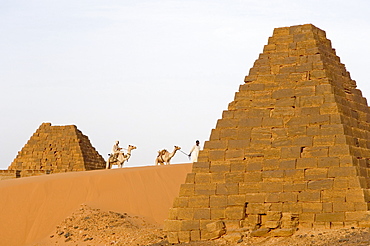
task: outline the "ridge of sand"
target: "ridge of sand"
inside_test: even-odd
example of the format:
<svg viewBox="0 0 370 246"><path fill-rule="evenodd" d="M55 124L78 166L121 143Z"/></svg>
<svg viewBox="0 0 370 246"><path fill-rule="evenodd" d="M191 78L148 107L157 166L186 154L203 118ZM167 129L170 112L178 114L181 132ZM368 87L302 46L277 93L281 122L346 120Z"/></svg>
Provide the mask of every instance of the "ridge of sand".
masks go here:
<svg viewBox="0 0 370 246"><path fill-rule="evenodd" d="M66 173L0 181L0 242L4 245L27 245L32 244L51 234L57 225L79 208L83 204L106 211L114 211L120 213L126 213L143 216L149 222L161 225L166 218L174 198L178 195L180 184L184 183L186 176L191 170L193 164L177 164L165 166L151 166L105 170Z"/></svg>

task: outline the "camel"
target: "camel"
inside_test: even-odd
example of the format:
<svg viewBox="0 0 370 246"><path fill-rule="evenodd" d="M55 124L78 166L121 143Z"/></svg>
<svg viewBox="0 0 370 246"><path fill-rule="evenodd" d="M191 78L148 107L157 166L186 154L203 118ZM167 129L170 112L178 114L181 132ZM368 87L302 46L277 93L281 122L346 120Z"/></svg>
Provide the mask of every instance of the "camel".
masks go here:
<svg viewBox="0 0 370 246"><path fill-rule="evenodd" d="M125 161L128 161L131 156L131 151L135 149L136 149L136 147L131 145L128 145L127 154L122 153L119 153L117 157L113 154L110 154L110 155L106 163L106 169L112 169L110 168L114 165L118 165L121 169L122 168Z"/></svg>
<svg viewBox="0 0 370 246"><path fill-rule="evenodd" d="M171 153L165 149L158 151L158 155L155 161L155 165L159 165L157 164L164 165L170 165L170 161L174 155L175 155L176 151L181 149L181 147L175 146L174 145L174 149L172 153Z"/></svg>

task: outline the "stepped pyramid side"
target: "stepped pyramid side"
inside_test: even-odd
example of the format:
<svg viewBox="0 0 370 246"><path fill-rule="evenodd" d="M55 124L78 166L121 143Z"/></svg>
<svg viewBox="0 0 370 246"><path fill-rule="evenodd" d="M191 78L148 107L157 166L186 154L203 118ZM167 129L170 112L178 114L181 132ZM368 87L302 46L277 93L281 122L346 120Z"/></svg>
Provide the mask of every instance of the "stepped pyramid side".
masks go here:
<svg viewBox="0 0 370 246"><path fill-rule="evenodd" d="M95 149L91 144L87 136L83 135L74 125L60 126L53 126L49 123L43 123L32 136L16 157L8 168L8 170L45 170L49 173L90 170L101 169L105 168L105 162L103 158Z"/></svg>
<svg viewBox="0 0 370 246"><path fill-rule="evenodd" d="M190 174L181 188L179 196L175 200L164 229L168 232L169 241L173 243L212 239L218 237L225 232L250 230L257 235L263 234L272 236L293 233L296 227L319 228L336 228L369 225L369 211L370 124L370 112L365 99L336 54L324 32L311 24L276 29L251 69L243 84L213 130Z"/></svg>

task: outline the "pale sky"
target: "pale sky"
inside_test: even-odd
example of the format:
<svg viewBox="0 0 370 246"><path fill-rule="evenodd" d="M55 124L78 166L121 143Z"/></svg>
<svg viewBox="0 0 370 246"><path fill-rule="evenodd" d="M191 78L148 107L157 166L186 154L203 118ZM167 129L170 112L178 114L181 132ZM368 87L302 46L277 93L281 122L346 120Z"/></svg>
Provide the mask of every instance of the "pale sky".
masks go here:
<svg viewBox="0 0 370 246"><path fill-rule="evenodd" d="M333 46L365 97L370 98L370 87L368 74L370 51L370 0L281 0L267 1L259 0L187 1L93 0L34 1L0 0L0 113L0 169L6 169L42 122L50 122L54 125L76 125L90 140L99 153L106 159L115 140L120 140L121 146L126 148L128 144L137 146L126 166L153 165L158 150L164 148L172 150L174 145L181 146L183 151L187 153L198 138L202 147L224 111L233 99L234 95L276 27L280 27L311 23L325 31ZM172 162L177 163L189 162L187 156L178 151Z"/></svg>

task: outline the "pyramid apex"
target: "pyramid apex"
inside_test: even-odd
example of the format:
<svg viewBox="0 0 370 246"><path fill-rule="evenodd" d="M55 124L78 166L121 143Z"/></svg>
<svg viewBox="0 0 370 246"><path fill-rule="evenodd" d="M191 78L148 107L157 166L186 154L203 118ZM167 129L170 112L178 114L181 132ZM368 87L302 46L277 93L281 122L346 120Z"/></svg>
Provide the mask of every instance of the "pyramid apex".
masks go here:
<svg viewBox="0 0 370 246"><path fill-rule="evenodd" d="M326 34L324 33L326 32L319 28L314 25L309 23L309 24L296 25L287 27L283 27L275 28L273 32L273 35L292 35L297 34L310 32L321 33Z"/></svg>

